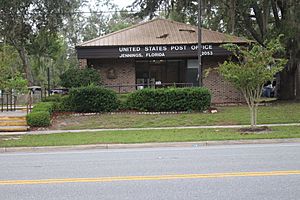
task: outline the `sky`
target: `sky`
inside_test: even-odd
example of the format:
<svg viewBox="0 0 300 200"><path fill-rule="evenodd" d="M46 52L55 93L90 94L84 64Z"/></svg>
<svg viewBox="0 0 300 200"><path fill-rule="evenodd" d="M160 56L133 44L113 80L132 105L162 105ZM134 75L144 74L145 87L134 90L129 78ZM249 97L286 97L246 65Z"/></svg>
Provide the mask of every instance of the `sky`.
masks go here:
<svg viewBox="0 0 300 200"><path fill-rule="evenodd" d="M110 2L115 4L117 5L119 9L125 8L133 3L136 0L110 0ZM95 0L88 0L87 3L87 5L90 5L95 6L96 5L95 1L96 2ZM84 11L88 12L89 10L88 11L88 6L86 6L82 8ZM108 10L107 9L106 7L103 7L99 10L104 11ZM106 1L102 1L100 2L104 2Z"/></svg>
<svg viewBox="0 0 300 200"><path fill-rule="evenodd" d="M134 1L135 0L113 0L112 2L119 6L121 8L125 7L132 4Z"/></svg>

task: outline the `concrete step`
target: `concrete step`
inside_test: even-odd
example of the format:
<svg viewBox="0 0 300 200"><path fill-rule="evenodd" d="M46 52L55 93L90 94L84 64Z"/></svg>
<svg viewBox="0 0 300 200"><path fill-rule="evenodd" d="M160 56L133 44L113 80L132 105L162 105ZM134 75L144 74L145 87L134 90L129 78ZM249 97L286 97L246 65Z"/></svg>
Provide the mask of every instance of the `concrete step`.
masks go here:
<svg viewBox="0 0 300 200"><path fill-rule="evenodd" d="M0 132L17 132L26 131L30 128L27 126L0 126Z"/></svg>
<svg viewBox="0 0 300 200"><path fill-rule="evenodd" d="M27 106L17 105L15 108L16 111L21 111L19 110L27 111ZM4 105L3 110L4 111L6 112L7 111L10 111L11 109L9 106L8 110L7 109L6 105L5 107ZM31 108L32 110L33 106L30 107L28 107L28 109ZM13 108L12 108L13 110L15 109Z"/></svg>
<svg viewBox="0 0 300 200"><path fill-rule="evenodd" d="M26 121L26 116L0 116L0 122L3 121L1 122L6 121Z"/></svg>
<svg viewBox="0 0 300 200"><path fill-rule="evenodd" d="M27 124L26 120L9 120L1 121L0 119L0 126L27 126Z"/></svg>
<svg viewBox="0 0 300 200"><path fill-rule="evenodd" d="M30 128L27 125L26 117L27 113L25 110L25 112L23 111L17 110L19 111L4 112L0 112L0 132L15 132L26 131Z"/></svg>

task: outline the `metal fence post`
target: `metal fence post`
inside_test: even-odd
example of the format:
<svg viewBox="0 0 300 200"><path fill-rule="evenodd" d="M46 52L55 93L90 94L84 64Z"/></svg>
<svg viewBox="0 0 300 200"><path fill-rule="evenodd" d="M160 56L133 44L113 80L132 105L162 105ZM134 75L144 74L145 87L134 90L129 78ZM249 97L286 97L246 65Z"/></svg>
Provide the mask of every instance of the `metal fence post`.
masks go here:
<svg viewBox="0 0 300 200"><path fill-rule="evenodd" d="M1 112L3 112L4 103L4 99L3 90L1 90Z"/></svg>

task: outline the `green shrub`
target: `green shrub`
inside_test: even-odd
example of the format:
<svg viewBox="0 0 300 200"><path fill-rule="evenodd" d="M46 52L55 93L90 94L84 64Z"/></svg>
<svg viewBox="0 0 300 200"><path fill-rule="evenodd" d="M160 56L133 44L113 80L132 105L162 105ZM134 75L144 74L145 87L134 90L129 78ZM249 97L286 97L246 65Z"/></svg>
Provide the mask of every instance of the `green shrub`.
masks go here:
<svg viewBox="0 0 300 200"><path fill-rule="evenodd" d="M118 94L117 96L118 98L119 110L125 110L129 109L127 102L129 95L130 94Z"/></svg>
<svg viewBox="0 0 300 200"><path fill-rule="evenodd" d="M49 96L43 99L43 102L51 102L53 105L53 111L72 111L72 110L69 105L69 96L67 95L54 94L54 95Z"/></svg>
<svg viewBox="0 0 300 200"><path fill-rule="evenodd" d="M55 110L55 104L52 102L40 102L38 103L33 107L32 112L45 111L50 113L51 115Z"/></svg>
<svg viewBox="0 0 300 200"><path fill-rule="evenodd" d="M71 105L69 95L65 95L61 97L60 102L56 102L55 111L66 112L70 111L74 111L73 107L72 109L72 103Z"/></svg>
<svg viewBox="0 0 300 200"><path fill-rule="evenodd" d="M55 95L51 95L46 97L42 99L42 102L61 102L63 97L64 96L66 95L57 94L53 94Z"/></svg>
<svg viewBox="0 0 300 200"><path fill-rule="evenodd" d="M40 102L33 106L32 112L27 115L27 124L32 127L45 127L51 125L51 116L54 111L55 111L55 106L59 103L51 102Z"/></svg>
<svg viewBox="0 0 300 200"><path fill-rule="evenodd" d="M130 94L128 98L127 104L130 108L145 111L201 111L207 109L210 105L211 99L211 95L208 89L204 88L194 87L192 88L173 88L151 89L145 89L136 91Z"/></svg>
<svg viewBox="0 0 300 200"><path fill-rule="evenodd" d="M99 72L96 70L92 68L86 68L84 69L70 69L63 73L60 77L62 86L68 88L72 88L86 86L93 84L96 85L101 85L101 81Z"/></svg>
<svg viewBox="0 0 300 200"><path fill-rule="evenodd" d="M112 90L97 86L88 86L86 87L74 88L70 90L69 97L70 98L66 99L69 108L72 108L73 111L80 112L108 112L116 110L118 107L118 102L116 93Z"/></svg>
<svg viewBox="0 0 300 200"><path fill-rule="evenodd" d="M50 125L51 123L51 116L49 112L45 111L33 111L27 115L27 122L29 126L34 127L46 127Z"/></svg>

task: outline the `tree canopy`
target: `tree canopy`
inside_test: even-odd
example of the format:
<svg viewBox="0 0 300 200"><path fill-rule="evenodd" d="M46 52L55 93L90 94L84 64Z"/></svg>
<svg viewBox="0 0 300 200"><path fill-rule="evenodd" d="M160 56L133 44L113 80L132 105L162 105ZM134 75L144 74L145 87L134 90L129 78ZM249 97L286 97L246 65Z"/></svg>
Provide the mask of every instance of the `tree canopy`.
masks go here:
<svg viewBox="0 0 300 200"><path fill-rule="evenodd" d="M0 90L9 90L14 89L18 91L23 91L24 87L26 86L27 82L18 71L20 60L16 60L17 54L16 50L12 47L8 45L0 45L0 75L1 73L0 80Z"/></svg>
<svg viewBox="0 0 300 200"><path fill-rule="evenodd" d="M34 42L39 36L41 32L48 35L56 34L63 21L65 15L70 14L70 13L74 7L73 6L72 1L66 0L42 0L38 1L32 0L17 0L13 1L9 0L2 0L0 7L0 38L5 41L16 49L22 62L23 70L26 76L26 79L33 85L33 78L28 57L30 48L33 49L32 46Z"/></svg>
<svg viewBox="0 0 300 200"><path fill-rule="evenodd" d="M231 61L226 61L219 66L219 71L225 79L232 83L235 87L241 91L244 96L247 103L251 112L251 125L254 126L256 125L256 118L257 114L258 100L261 96L264 84L268 81L273 81L275 75L283 69L287 61L286 59L280 58L277 56L284 51L284 49L279 41L279 37L275 40L273 40L263 46L258 44L254 44L249 47L242 47L234 44L230 44L224 45L225 48L233 52L234 52L234 59Z"/></svg>

